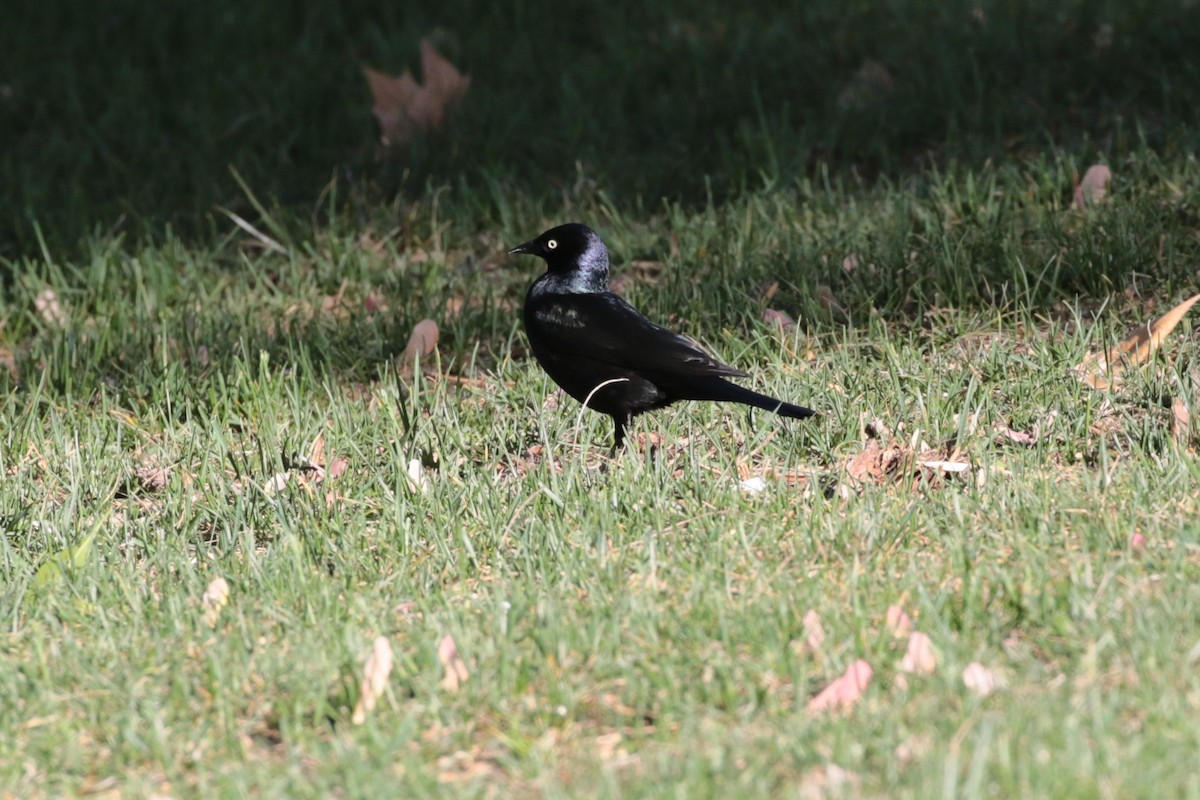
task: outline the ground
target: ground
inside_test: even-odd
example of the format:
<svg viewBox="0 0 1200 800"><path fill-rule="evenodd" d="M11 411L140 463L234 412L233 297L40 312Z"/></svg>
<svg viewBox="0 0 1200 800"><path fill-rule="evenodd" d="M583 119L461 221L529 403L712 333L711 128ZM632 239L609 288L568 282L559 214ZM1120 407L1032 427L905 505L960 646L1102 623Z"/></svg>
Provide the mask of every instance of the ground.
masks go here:
<svg viewBox="0 0 1200 800"><path fill-rule="evenodd" d="M360 4L306 4L298 13L138 6L74 18L50 1L0 34L13 68L0 77L0 107L6 117L0 301L0 797L448 796L1199 797L1200 598L1197 338L1187 317L1152 356L1095 388L1079 367L1198 290L1198 12L1187 4L914 3L809 3L796 12L699 2L652 8L531 3L482 15L450 2L435 13ZM538 265L504 253L555 222L585 221L608 240L620 289L645 314L695 337L765 392L821 411L802 422L717 404L685 403L636 419L627 451L607 457L611 422L564 397L528 357L518 307ZM380 149L361 67L410 70L427 34L472 81L447 125L397 150ZM393 660L374 705L355 721L372 655L381 636ZM418 358L405 345L420 319L437 323L437 348ZM1095 164L1112 173L1102 197L1080 183Z"/></svg>

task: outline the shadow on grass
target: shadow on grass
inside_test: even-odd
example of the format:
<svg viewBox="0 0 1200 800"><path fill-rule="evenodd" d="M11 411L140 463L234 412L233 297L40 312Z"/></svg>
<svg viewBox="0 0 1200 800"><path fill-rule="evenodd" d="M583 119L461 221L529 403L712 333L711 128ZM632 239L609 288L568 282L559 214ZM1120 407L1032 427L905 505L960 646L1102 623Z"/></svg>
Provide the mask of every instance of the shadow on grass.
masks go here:
<svg viewBox="0 0 1200 800"><path fill-rule="evenodd" d="M827 169L894 175L934 161L1037 152L1051 143L1116 156L1132 147L1194 149L1200 96L1200 9L1186 2L959 2L817 0L782 9L775 3L730 4L707 0L658 4L532 1L486 6L455 0L428 6L368 0L254 4L185 2L80 4L48 0L11 8L0 36L7 67L0 77L0 257L36 253L35 221L52 246L70 246L82 235L111 229L151 235L168 225L180 235L209 239L227 224L212 211L217 204L254 216L228 168L235 167L258 196L308 216L332 177L343 187L340 201L371 210L378 199L450 183L480 194L479 226L501 213L493 187L552 200L584 174L617 203L706 202L773 180ZM378 164L362 64L394 72L415 67L418 39L436 30L440 48L474 78L470 93L450 131L413 149L404 164Z"/></svg>

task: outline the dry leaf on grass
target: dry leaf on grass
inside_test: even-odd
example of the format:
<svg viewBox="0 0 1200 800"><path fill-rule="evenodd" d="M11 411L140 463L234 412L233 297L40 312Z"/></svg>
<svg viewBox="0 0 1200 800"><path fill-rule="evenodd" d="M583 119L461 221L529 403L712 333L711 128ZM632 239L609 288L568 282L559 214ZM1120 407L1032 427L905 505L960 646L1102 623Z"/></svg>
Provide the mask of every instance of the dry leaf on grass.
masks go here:
<svg viewBox="0 0 1200 800"><path fill-rule="evenodd" d="M739 482L739 489L744 493L751 496L756 495L767 489L767 482L760 476L753 476Z"/></svg>
<svg viewBox="0 0 1200 800"><path fill-rule="evenodd" d="M230 590L228 582L222 577L218 576L209 583L201 598L201 604L206 624L210 627L215 627L221 611L228 601Z"/></svg>
<svg viewBox="0 0 1200 800"><path fill-rule="evenodd" d="M420 43L422 83L417 83L409 70L396 77L367 67L363 70L369 85L373 100L373 111L379 123L382 144L389 147L406 144L419 134L436 130L441 127L448 111L462 100L470 84L470 77L459 72L453 64L440 55L429 39L423 39Z"/></svg>
<svg viewBox="0 0 1200 800"><path fill-rule="evenodd" d="M1100 164L1089 168L1082 179L1075 188L1073 204L1075 208L1080 209L1103 200L1108 191L1108 185L1112 178L1112 172L1108 166Z"/></svg>
<svg viewBox="0 0 1200 800"><path fill-rule="evenodd" d="M147 493L155 493L164 490L169 482L171 470L169 466L164 466L151 462L138 467L135 471L135 476L141 489Z"/></svg>
<svg viewBox="0 0 1200 800"><path fill-rule="evenodd" d="M859 776L832 763L819 767L814 767L804 772L800 777L798 796L800 800L826 800L826 798L839 798L857 796L859 792L860 782Z"/></svg>
<svg viewBox="0 0 1200 800"><path fill-rule="evenodd" d="M430 482L425 472L419 459L410 459L407 466L406 476L410 486L414 491L422 493L427 493L430 487Z"/></svg>
<svg viewBox="0 0 1200 800"><path fill-rule="evenodd" d="M908 614L898 605L891 605L887 610L885 616L885 624L887 629L894 637L901 638L908 635L912 631L913 625L912 621Z"/></svg>
<svg viewBox="0 0 1200 800"><path fill-rule="evenodd" d="M1200 299L1199 293L1177 305L1165 314L1147 325L1140 326L1127 338L1103 354L1090 354L1076 368L1076 373L1085 384L1100 390L1116 386L1124 369L1129 366L1138 366L1146 363L1188 312Z"/></svg>
<svg viewBox="0 0 1200 800"><path fill-rule="evenodd" d="M437 648L438 659L443 668L442 687L447 691L452 693L457 691L469 678L469 673L465 664L458 651L457 646L452 636L448 634L443 637Z"/></svg>
<svg viewBox="0 0 1200 800"><path fill-rule="evenodd" d="M360 696L352 717L353 724L360 725L365 722L366 716L375 706L378 699L385 690L393 665L393 650L387 637L379 636L374 641L372 651L364 666L363 675L360 686Z"/></svg>
<svg viewBox="0 0 1200 800"><path fill-rule="evenodd" d="M915 631L910 634L905 654L900 663L899 669L903 672L919 675L930 675L936 670L937 662L936 654L930 639L926 634Z"/></svg>
<svg viewBox="0 0 1200 800"><path fill-rule="evenodd" d="M962 675L963 682L966 687L980 697L986 697L1002 686L999 676L978 662L972 662L964 668Z"/></svg>
<svg viewBox="0 0 1200 800"><path fill-rule="evenodd" d="M894 81L887 67L880 62L872 59L865 59L855 74L839 93L837 99L838 108L850 110L865 110L886 98L894 89Z"/></svg>
<svg viewBox="0 0 1200 800"><path fill-rule="evenodd" d="M53 327L64 328L68 325L68 316L61 306L56 293L53 289L45 289L35 297L35 308L44 321Z"/></svg>
<svg viewBox="0 0 1200 800"><path fill-rule="evenodd" d="M763 311L761 316L763 321L776 327L782 331L786 331L794 328L795 324L791 316L784 311L768 308Z"/></svg>
<svg viewBox="0 0 1200 800"><path fill-rule="evenodd" d="M802 625L805 638L805 643L810 650L814 653L819 653L825 640L825 634L820 616L815 610L809 609L804 615L802 621Z"/></svg>
<svg viewBox="0 0 1200 800"><path fill-rule="evenodd" d="M425 319L416 324L403 352L398 360L397 367L403 371L411 370L417 358L422 360L435 351L439 336L439 330L437 324L433 320Z"/></svg>
<svg viewBox="0 0 1200 800"><path fill-rule="evenodd" d="M1174 398L1171 409L1172 415L1170 429L1171 435L1176 442L1182 445L1186 445L1191 437L1190 411L1186 402L1183 398Z"/></svg>
<svg viewBox="0 0 1200 800"><path fill-rule="evenodd" d="M854 481L883 483L892 475L899 472L910 454L906 449L894 444L882 448L877 439L871 439L862 450L847 462L846 471Z"/></svg>
<svg viewBox="0 0 1200 800"><path fill-rule="evenodd" d="M859 700L869 684L873 674L871 666L864 660L860 659L851 664L844 674L836 679L807 703L807 710L811 713L816 713L849 708Z"/></svg>

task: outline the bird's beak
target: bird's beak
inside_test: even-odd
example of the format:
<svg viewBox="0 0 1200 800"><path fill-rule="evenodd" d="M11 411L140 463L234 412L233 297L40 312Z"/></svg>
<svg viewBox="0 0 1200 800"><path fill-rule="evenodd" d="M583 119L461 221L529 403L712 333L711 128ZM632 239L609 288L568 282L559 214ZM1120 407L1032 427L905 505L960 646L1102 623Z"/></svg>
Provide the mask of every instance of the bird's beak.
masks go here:
<svg viewBox="0 0 1200 800"><path fill-rule="evenodd" d="M509 255L518 254L528 254L532 252L533 242L525 242L515 247L509 251Z"/></svg>

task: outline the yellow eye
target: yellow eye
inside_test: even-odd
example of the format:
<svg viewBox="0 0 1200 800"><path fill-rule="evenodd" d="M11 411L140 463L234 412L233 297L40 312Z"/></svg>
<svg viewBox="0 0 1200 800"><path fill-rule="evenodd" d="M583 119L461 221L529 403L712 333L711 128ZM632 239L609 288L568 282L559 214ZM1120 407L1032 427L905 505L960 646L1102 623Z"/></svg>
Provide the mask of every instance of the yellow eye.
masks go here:
<svg viewBox="0 0 1200 800"><path fill-rule="evenodd" d="M556 249L558 245L558 240L552 239L547 241L546 245L547 249L552 250Z"/></svg>

